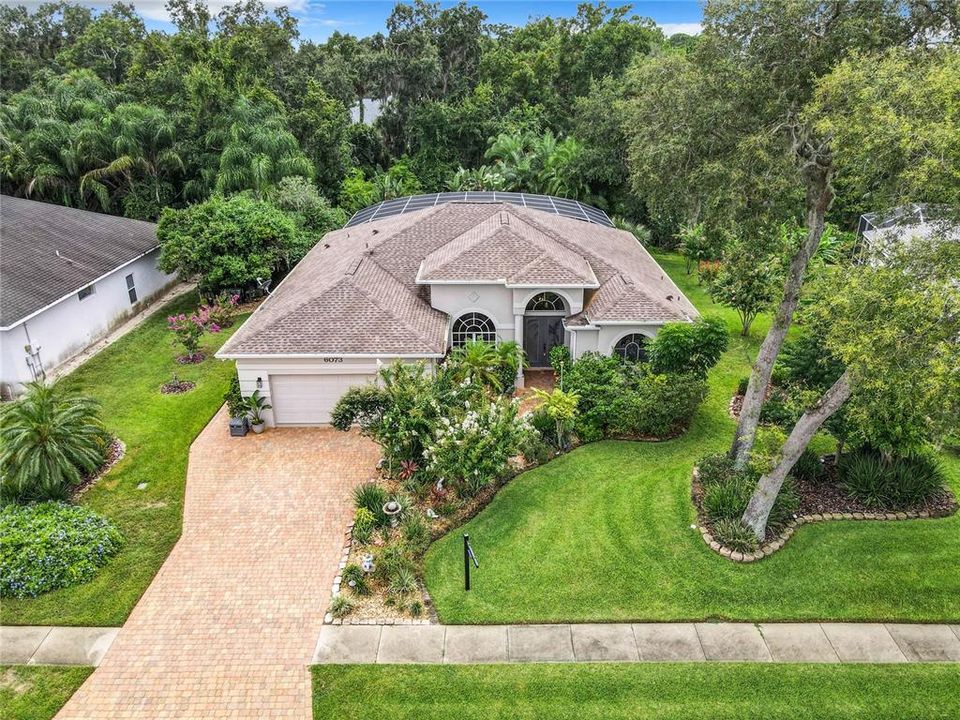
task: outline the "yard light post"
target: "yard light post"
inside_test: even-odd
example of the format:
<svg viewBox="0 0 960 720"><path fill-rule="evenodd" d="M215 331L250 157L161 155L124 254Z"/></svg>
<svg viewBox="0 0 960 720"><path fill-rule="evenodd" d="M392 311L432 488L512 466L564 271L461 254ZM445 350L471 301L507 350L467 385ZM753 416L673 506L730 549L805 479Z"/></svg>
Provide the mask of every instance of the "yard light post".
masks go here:
<svg viewBox="0 0 960 720"><path fill-rule="evenodd" d="M480 567L469 541L469 534L463 534L464 548L464 581L465 591L469 591L471 589L470 578L470 566L471 560L476 568Z"/></svg>

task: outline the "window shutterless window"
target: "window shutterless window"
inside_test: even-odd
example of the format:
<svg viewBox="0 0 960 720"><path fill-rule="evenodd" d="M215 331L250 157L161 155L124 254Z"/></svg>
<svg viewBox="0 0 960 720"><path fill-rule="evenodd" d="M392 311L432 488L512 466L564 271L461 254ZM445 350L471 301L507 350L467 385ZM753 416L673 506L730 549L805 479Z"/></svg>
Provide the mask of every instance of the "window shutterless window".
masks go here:
<svg viewBox="0 0 960 720"><path fill-rule="evenodd" d="M78 292L77 297L81 301L95 293L95 286L92 284L83 288Z"/></svg>
<svg viewBox="0 0 960 720"><path fill-rule="evenodd" d="M125 277L129 300L131 304L135 304L137 301L137 294L135 286L133 274L129 274Z"/></svg>
<svg viewBox="0 0 960 720"><path fill-rule="evenodd" d="M497 336L494 324L488 317L480 313L472 312L459 317L454 323L452 329L452 343L454 347L459 347L470 341L481 341L491 343L497 343Z"/></svg>

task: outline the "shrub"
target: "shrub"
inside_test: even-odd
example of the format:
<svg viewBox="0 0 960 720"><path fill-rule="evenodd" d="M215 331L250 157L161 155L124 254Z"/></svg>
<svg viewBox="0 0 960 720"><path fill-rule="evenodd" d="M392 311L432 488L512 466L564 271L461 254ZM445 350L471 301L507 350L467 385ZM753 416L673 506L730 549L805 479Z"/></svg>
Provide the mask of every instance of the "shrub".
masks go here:
<svg viewBox="0 0 960 720"><path fill-rule="evenodd" d="M221 329L231 327L235 320L238 310L238 306L240 298L238 294L225 292L217 296L212 305L202 306L206 311L209 322Z"/></svg>
<svg viewBox="0 0 960 720"><path fill-rule="evenodd" d="M879 452L869 448L862 448L843 457L839 468L842 485L851 496L870 507L885 508L903 508L922 504L941 490L945 482L944 470L936 457L925 452L896 457L887 462Z"/></svg>
<svg viewBox="0 0 960 720"><path fill-rule="evenodd" d="M498 365L496 370L500 383L501 392L508 395L514 391L517 376L522 367L528 366L522 349L516 341L504 341L496 345Z"/></svg>
<svg viewBox="0 0 960 720"><path fill-rule="evenodd" d="M736 473L734 466L734 459L727 454L722 452L705 456L699 460L698 465L700 483L705 487L711 485L728 482Z"/></svg>
<svg viewBox="0 0 960 720"><path fill-rule="evenodd" d="M748 377L742 377L738 382L736 394L741 395L745 395L748 387L750 378Z"/></svg>
<svg viewBox="0 0 960 720"><path fill-rule="evenodd" d="M422 614L423 610L423 604L420 600L416 600L411 603L409 610L410 610L410 614L414 617L418 617Z"/></svg>
<svg viewBox="0 0 960 720"><path fill-rule="evenodd" d="M787 437L785 432L780 428L772 426L760 426L756 432L753 448L750 455L749 466L753 472L758 477L769 472L774 469L779 461L782 449Z"/></svg>
<svg viewBox="0 0 960 720"><path fill-rule="evenodd" d="M679 375L647 374L621 393L611 406L612 416L610 420L611 430L616 434L626 436L665 437L688 425L695 411L706 396L707 388L705 380L691 374Z"/></svg>
<svg viewBox="0 0 960 720"><path fill-rule="evenodd" d="M389 583L394 576L403 569L413 573L415 570L415 564L404 544L399 542L394 542L381 550L376 559L375 575L382 581Z"/></svg>
<svg viewBox="0 0 960 720"><path fill-rule="evenodd" d="M819 456L809 448L806 448L795 463L792 472L794 476L802 480L810 482L816 482L822 479L825 475L825 471L823 465Z"/></svg>
<svg viewBox="0 0 960 720"><path fill-rule="evenodd" d="M501 372L501 358L494 344L478 340L471 340L451 351L446 362L446 368L457 382L463 382L468 381L481 384L494 391L501 392L505 389ZM516 371L509 379L509 385L512 386Z"/></svg>
<svg viewBox="0 0 960 720"><path fill-rule="evenodd" d="M247 411L247 404L241 393L239 378L235 372L231 379L231 383L229 389L224 395L224 399L227 405L229 414L231 418L241 418L245 416Z"/></svg>
<svg viewBox="0 0 960 720"><path fill-rule="evenodd" d="M195 314L188 316L182 313L178 315L172 315L167 318L168 328L174 335L174 344L179 343L184 348L186 357L195 358L199 350L200 340L204 333L205 327L201 318Z"/></svg>
<svg viewBox="0 0 960 720"><path fill-rule="evenodd" d="M575 432L585 443L601 439L609 433L612 404L622 392L625 384L625 376L622 362L617 358L605 356L594 352L587 352L568 367L564 377L564 388L579 395L579 414L575 424Z"/></svg>
<svg viewBox="0 0 960 720"><path fill-rule="evenodd" d="M405 544L415 553L420 554L425 551L430 542L430 530L426 520L420 512L410 512L405 515L402 526L402 534Z"/></svg>
<svg viewBox="0 0 960 720"><path fill-rule="evenodd" d="M376 526L376 517L373 512L364 506L356 508L354 521L354 525L352 529L352 539L361 544L366 544L370 541L373 532Z"/></svg>
<svg viewBox="0 0 960 720"><path fill-rule="evenodd" d="M331 414L331 425L340 431L345 431L355 424L360 426L362 430L373 426L380 420L386 407L387 399L384 392L375 386L369 385L351 388L338 400Z"/></svg>
<svg viewBox="0 0 960 720"><path fill-rule="evenodd" d="M756 478L748 473L739 473L729 480L706 487L702 503L704 513L714 523L724 520L740 520L756 487ZM778 529L789 521L799 506L799 498L789 477L784 483L771 511L767 525L772 530Z"/></svg>
<svg viewBox="0 0 960 720"><path fill-rule="evenodd" d="M335 596L332 600L330 607L331 614L336 618L342 618L348 615L354 609L355 605L354 601L342 593Z"/></svg>
<svg viewBox="0 0 960 720"><path fill-rule="evenodd" d="M400 567L390 577L388 593L396 597L403 597L415 591L417 587L417 582L416 577L413 571L405 567Z"/></svg>
<svg viewBox="0 0 960 720"><path fill-rule="evenodd" d="M747 553L756 550L758 546L758 542L752 529L747 526L739 519L723 519L713 524L712 533L718 542L732 550Z"/></svg>
<svg viewBox="0 0 960 720"><path fill-rule="evenodd" d="M572 362L571 354L569 348L565 345L556 345L551 349L549 354L550 364L553 370L559 375L571 366Z"/></svg>
<svg viewBox="0 0 960 720"><path fill-rule="evenodd" d="M693 374L699 377L705 377L709 369L715 365L727 347L729 336L725 322L717 316L706 316L692 323L667 323L661 328L649 349L651 367L655 373Z"/></svg>
<svg viewBox="0 0 960 720"><path fill-rule="evenodd" d="M75 486L104 463L110 440L99 417L99 404L93 399L65 392L61 385L38 382L27 383L25 395L14 401L0 406L0 498L4 503L66 499Z"/></svg>
<svg viewBox="0 0 960 720"><path fill-rule="evenodd" d="M373 516L375 525L382 527L388 525L389 519L383 510L383 506L388 500L387 490L373 482L367 482L358 486L354 492L354 498L355 506L359 509L364 508Z"/></svg>
<svg viewBox="0 0 960 720"><path fill-rule="evenodd" d="M526 421L518 416L518 402L500 398L494 401L478 402L467 402L465 415L460 419L441 418L432 443L423 452L433 477L443 478L455 485L459 493L466 496L472 496L487 484L506 474L509 459L518 454L521 446L530 429Z"/></svg>
<svg viewBox="0 0 960 720"><path fill-rule="evenodd" d="M543 407L539 407L527 416L527 420L530 425L536 432L541 440L554 448L558 447L558 440L556 434L556 424L554 420Z"/></svg>
<svg viewBox="0 0 960 720"><path fill-rule="evenodd" d="M531 432L526 438L521 446L520 451L527 463L539 465L548 461L553 456L553 448L550 444L546 443L538 432Z"/></svg>
<svg viewBox="0 0 960 720"><path fill-rule="evenodd" d="M359 595L367 595L370 591L369 584L367 580L366 574L360 566L354 563L346 565L342 573L342 583L351 589L355 593Z"/></svg>
<svg viewBox="0 0 960 720"><path fill-rule="evenodd" d="M88 581L122 546L123 538L119 531L106 519L81 506L52 502L22 506L8 505L0 510L0 596L19 598L33 597L56 589L68 587Z"/></svg>
<svg viewBox="0 0 960 720"><path fill-rule="evenodd" d="M575 392L565 392L557 387L549 392L536 388L533 394L543 402L540 408L554 421L554 435L558 441L558 448L565 449L569 447L569 435L576 417L579 397Z"/></svg>
<svg viewBox="0 0 960 720"><path fill-rule="evenodd" d="M802 415L802 409L795 406L784 392L775 390L764 403L761 409L760 419L762 423L778 426L782 428L792 428Z"/></svg>

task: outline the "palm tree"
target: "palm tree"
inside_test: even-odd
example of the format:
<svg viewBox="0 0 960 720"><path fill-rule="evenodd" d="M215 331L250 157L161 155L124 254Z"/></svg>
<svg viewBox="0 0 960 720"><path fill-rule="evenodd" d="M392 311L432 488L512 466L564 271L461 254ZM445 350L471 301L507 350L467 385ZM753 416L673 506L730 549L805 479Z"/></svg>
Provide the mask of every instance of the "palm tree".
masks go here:
<svg viewBox="0 0 960 720"><path fill-rule="evenodd" d="M103 464L109 439L98 414L100 405L91 398L68 394L58 385L37 381L28 384L25 394L17 400L0 407L0 498L3 502L66 499L71 489L80 483L85 475L90 474Z"/></svg>
<svg viewBox="0 0 960 720"><path fill-rule="evenodd" d="M461 382L467 380L480 383L498 391L502 389L502 382L498 372L500 358L494 345L490 343L478 340L471 340L453 350L450 354L449 362L454 379Z"/></svg>

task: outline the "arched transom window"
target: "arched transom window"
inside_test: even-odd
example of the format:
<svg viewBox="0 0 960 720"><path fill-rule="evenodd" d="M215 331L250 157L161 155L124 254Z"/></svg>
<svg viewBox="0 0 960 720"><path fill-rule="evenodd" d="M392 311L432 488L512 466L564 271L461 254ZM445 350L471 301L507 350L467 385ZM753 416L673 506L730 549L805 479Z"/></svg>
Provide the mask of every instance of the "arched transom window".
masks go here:
<svg viewBox="0 0 960 720"><path fill-rule="evenodd" d="M470 312L459 317L454 323L452 329L452 343L454 347L459 347L472 340L477 340L492 343L497 341L496 329L491 319L482 313Z"/></svg>
<svg viewBox="0 0 960 720"><path fill-rule="evenodd" d="M633 333L625 336L618 341L614 348L614 354L618 355L627 361L636 362L646 360L647 355L646 346L648 338L640 333Z"/></svg>
<svg viewBox="0 0 960 720"><path fill-rule="evenodd" d="M561 297L555 293L551 292L543 292L533 297L528 303L526 309L528 311L554 311L564 313L566 309L565 303Z"/></svg>

